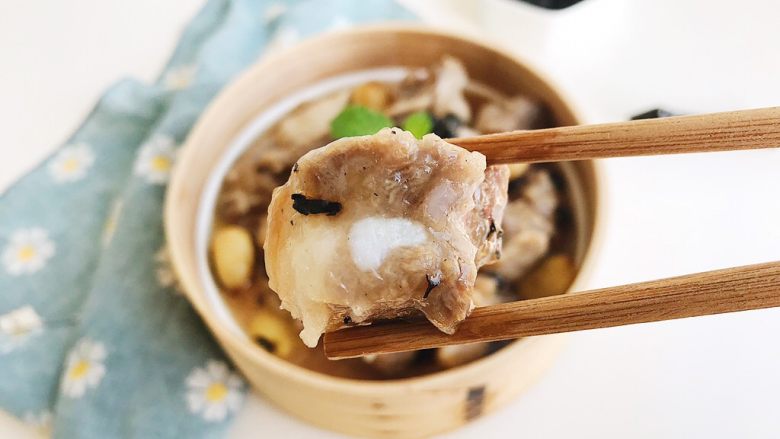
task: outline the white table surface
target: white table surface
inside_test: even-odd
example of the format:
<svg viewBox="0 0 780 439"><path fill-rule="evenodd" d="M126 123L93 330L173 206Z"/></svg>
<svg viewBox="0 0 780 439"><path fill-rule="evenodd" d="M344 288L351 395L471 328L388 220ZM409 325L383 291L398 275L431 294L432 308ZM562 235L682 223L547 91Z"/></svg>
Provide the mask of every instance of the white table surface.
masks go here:
<svg viewBox="0 0 780 439"><path fill-rule="evenodd" d="M683 112L704 112L780 104L779 3L774 0L586 0L584 4L559 13L549 13L503 0L437 0L412 4L431 22L441 26L464 25L516 52L550 75L572 98L591 122L621 120L632 114L658 106ZM777 411L780 388L780 309L577 333L571 336L568 348L542 381L507 407L449 435L453 438L483 437L674 438L779 437L780 421ZM182 27L200 6L201 1L109 0L1 0L0 7L0 117L3 140L0 144L0 190L36 163L72 132L107 86L125 75L153 80L172 48ZM780 150L614 160L603 162L607 185L606 234L589 287L599 287L749 263L780 259ZM232 428L230 437L335 438L339 436L307 426L269 406L261 397L252 395ZM6 414L0 413L0 437L35 437L34 433Z"/></svg>

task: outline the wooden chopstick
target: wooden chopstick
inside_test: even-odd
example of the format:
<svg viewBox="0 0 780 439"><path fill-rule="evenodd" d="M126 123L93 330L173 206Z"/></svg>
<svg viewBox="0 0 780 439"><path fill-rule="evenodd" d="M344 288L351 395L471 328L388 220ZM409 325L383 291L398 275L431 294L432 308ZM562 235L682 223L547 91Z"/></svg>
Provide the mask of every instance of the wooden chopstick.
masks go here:
<svg viewBox="0 0 780 439"><path fill-rule="evenodd" d="M780 262L771 262L594 290L584 292L508 303L475 309L469 317L463 321L453 336L442 333L426 320L392 321L366 326L354 327L324 334L324 349L328 358L339 359L365 355L398 352L438 347L456 344L504 340L522 337L626 325L780 306Z"/></svg>
<svg viewBox="0 0 780 439"><path fill-rule="evenodd" d="M447 139L450 143L485 154L489 164L521 162L548 162L653 155L754 149L780 147L780 107L767 108L688 116L682 116L604 124L563 127L526 131L517 131L464 138Z"/></svg>

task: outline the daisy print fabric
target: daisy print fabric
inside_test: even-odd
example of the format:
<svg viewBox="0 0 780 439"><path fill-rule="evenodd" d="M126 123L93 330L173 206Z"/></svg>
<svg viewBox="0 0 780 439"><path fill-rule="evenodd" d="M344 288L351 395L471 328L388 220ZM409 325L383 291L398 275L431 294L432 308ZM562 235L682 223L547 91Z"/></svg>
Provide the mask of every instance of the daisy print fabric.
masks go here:
<svg viewBox="0 0 780 439"><path fill-rule="evenodd" d="M38 412L26 412L22 417L22 421L36 431L39 435L49 437L51 433L52 413L48 410L42 410Z"/></svg>
<svg viewBox="0 0 780 439"><path fill-rule="evenodd" d="M104 247L108 246L113 238L122 210L123 204L121 200L115 200L112 205L104 225L101 238L102 244Z"/></svg>
<svg viewBox="0 0 780 439"><path fill-rule="evenodd" d="M106 350L103 344L86 338L79 341L68 355L65 366L64 373L61 382L61 390L63 395L72 398L79 398L83 396L87 390L98 386L106 373L106 369L104 363L107 355Z"/></svg>
<svg viewBox="0 0 780 439"><path fill-rule="evenodd" d="M170 253L166 244L155 253L154 259L156 263L156 267L155 271L158 282L161 287L172 291L177 294L183 294L183 291L172 265Z"/></svg>
<svg viewBox="0 0 780 439"><path fill-rule="evenodd" d="M170 90L182 90L191 86L194 81L197 70L197 66L191 65L182 66L173 68L165 75L164 82L166 88Z"/></svg>
<svg viewBox="0 0 780 439"><path fill-rule="evenodd" d="M77 181L83 179L93 164L95 159L94 155L90 146L84 143L65 146L51 161L48 167L49 172L53 180L58 183L65 183Z"/></svg>
<svg viewBox="0 0 780 439"><path fill-rule="evenodd" d="M168 180L175 161L177 148L173 139L167 135L158 134L142 146L135 167L135 174L141 177L147 182L151 184L165 184Z"/></svg>
<svg viewBox="0 0 780 439"><path fill-rule="evenodd" d="M182 292L165 241L162 216L166 188L174 170L179 147L202 112L226 83L268 51L271 42L280 47L322 31L363 23L412 17L390 0L320 0L316 2L253 0L208 0L184 32L169 61L154 83L123 79L108 90L73 135L42 164L8 188L0 188L0 408L59 439L147 438L164 439L205 439L225 437L231 421L242 408L249 388L228 360Z"/></svg>
<svg viewBox="0 0 780 439"><path fill-rule="evenodd" d="M233 373L223 361L209 360L204 367L200 367L193 370L186 379L187 390L186 399L190 411L209 422L217 422L225 420L228 415L237 411L241 406L243 399L243 380Z"/></svg>
<svg viewBox="0 0 780 439"><path fill-rule="evenodd" d="M11 234L10 238L3 251L2 258L3 265L7 273L14 276L28 275L33 274L44 268L48 261L55 253L56 246L45 229L39 228L30 228L28 229L20 229Z"/></svg>
<svg viewBox="0 0 780 439"><path fill-rule="evenodd" d="M43 327L43 323L41 318L32 306L27 305L0 316L0 355L7 353L21 346L34 336L40 333Z"/></svg>

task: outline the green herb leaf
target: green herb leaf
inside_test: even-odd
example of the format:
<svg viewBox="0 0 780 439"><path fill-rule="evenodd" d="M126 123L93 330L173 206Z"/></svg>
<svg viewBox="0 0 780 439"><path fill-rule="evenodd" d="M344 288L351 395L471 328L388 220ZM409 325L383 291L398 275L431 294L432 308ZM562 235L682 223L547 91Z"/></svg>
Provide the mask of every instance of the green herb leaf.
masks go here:
<svg viewBox="0 0 780 439"><path fill-rule="evenodd" d="M407 131L411 132L418 139L431 132L433 128L433 120L427 112L421 111L410 114L404 121L402 128Z"/></svg>
<svg viewBox="0 0 780 439"><path fill-rule="evenodd" d="M383 114L362 106L347 106L331 123L331 136L335 139L341 138L374 134L383 128L393 126L393 121Z"/></svg>

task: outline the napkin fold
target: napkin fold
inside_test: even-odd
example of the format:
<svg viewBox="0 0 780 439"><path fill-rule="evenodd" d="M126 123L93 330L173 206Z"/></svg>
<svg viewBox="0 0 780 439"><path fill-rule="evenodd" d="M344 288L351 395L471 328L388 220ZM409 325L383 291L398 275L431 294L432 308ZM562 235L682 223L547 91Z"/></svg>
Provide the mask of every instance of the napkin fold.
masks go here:
<svg viewBox="0 0 780 439"><path fill-rule="evenodd" d="M58 438L206 438L223 436L229 420L241 407L247 386L233 369L181 292L169 261L162 228L162 210L165 188L181 142L205 106L227 81L266 51L288 45L313 34L366 22L413 19L411 14L391 0L312 0L308 1L210 0L189 24L162 75L153 85L125 79L109 89L73 136L47 160L0 196L0 407Z"/></svg>

